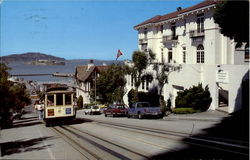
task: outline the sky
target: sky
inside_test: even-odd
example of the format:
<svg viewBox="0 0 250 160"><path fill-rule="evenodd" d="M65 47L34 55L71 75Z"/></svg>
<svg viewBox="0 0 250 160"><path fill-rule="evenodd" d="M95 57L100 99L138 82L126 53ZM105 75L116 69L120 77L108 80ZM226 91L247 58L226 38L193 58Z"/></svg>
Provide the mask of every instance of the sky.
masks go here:
<svg viewBox="0 0 250 160"><path fill-rule="evenodd" d="M179 6L185 8L201 2L201 0L113 0L63 0L1 0L0 9L1 17L0 26L0 56L30 52L38 52L68 59L88 59L111 60L115 60L118 49L124 54L118 59L122 60L131 59L132 53L138 49L138 33L133 27L142 22L157 15L163 15L175 11Z"/></svg>

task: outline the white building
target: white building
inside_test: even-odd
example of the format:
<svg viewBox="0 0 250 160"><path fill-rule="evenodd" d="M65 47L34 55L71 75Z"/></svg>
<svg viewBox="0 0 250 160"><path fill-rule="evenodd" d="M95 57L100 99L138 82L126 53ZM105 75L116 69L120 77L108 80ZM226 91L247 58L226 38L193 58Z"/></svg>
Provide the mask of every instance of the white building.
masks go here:
<svg viewBox="0 0 250 160"><path fill-rule="evenodd" d="M148 51L150 48L156 55L156 62L169 63L182 66L180 72L172 72L169 77L169 83L164 85L163 94L165 100L170 98L172 103L172 107L175 107L175 99L178 91L191 87L200 83L202 83L204 88L208 84L212 99L212 102L209 109L211 110L220 109L224 102L223 109L230 113L231 113L240 109L243 102L247 103L249 97L243 98L242 93L248 93L249 83L249 50L248 43L243 45L242 48L236 48L236 43L221 34L219 26L214 22L213 15L216 3L215 1L204 1L196 5L184 9L178 8L178 11L161 16L156 16L139 24L134 27L138 32L138 46L139 50ZM131 83L131 77L127 76L127 93L133 87ZM141 85L139 89L147 92L148 88ZM149 88L157 84L155 80L151 84L147 84ZM153 72L150 65L146 71ZM127 102L127 95L124 96L124 101Z"/></svg>

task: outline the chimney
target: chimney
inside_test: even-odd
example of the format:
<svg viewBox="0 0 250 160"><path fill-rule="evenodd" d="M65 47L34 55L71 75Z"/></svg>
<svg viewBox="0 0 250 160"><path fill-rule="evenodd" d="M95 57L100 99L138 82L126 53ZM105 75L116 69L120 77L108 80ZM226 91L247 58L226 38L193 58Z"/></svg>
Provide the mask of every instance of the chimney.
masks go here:
<svg viewBox="0 0 250 160"><path fill-rule="evenodd" d="M90 60L87 66L87 70L91 69L89 68L93 66L94 66L94 60Z"/></svg>
<svg viewBox="0 0 250 160"><path fill-rule="evenodd" d="M178 6L177 11L181 11L182 9L183 8L179 7Z"/></svg>

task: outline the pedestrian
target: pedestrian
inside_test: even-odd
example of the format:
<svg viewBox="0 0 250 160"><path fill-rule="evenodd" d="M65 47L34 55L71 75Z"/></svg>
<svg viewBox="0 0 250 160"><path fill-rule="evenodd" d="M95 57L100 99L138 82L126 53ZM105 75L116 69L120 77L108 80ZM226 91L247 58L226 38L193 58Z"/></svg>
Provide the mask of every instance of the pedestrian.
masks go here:
<svg viewBox="0 0 250 160"><path fill-rule="evenodd" d="M39 120L42 120L43 119L44 105L40 100L35 106L35 107L38 112L39 116Z"/></svg>

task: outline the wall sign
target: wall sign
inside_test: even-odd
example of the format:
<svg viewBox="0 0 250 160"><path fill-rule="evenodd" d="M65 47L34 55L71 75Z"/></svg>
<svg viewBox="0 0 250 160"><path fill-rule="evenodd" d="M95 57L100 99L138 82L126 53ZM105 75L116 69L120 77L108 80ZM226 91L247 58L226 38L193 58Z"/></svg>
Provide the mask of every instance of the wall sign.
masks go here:
<svg viewBox="0 0 250 160"><path fill-rule="evenodd" d="M229 83L229 75L228 71L220 70L219 69L216 73L216 82L223 83Z"/></svg>

